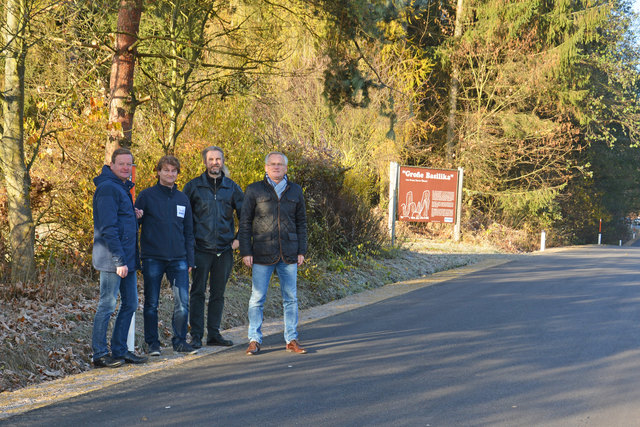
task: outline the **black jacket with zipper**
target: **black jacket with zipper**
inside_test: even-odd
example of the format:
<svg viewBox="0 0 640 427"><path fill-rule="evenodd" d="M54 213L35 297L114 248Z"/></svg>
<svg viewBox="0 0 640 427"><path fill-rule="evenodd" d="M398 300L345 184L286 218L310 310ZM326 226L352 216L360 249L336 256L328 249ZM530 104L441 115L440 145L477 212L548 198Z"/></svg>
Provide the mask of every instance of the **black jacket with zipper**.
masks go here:
<svg viewBox="0 0 640 427"><path fill-rule="evenodd" d="M297 263L297 255L305 255L307 250L307 225L305 203L302 188L298 185L289 181L279 200L273 186L266 179L251 184L247 187L241 214L239 229L240 252L242 257L252 255L254 263L266 265L274 264L282 260L287 264Z"/></svg>
<svg viewBox="0 0 640 427"><path fill-rule="evenodd" d="M193 218L195 243L195 248L202 252L221 253L230 249L233 241L236 237L234 221L234 210L239 220L243 201L243 193L241 189L235 182L223 175L219 179L223 180L214 186L209 184L206 171L201 175L193 179L186 184L183 191L190 200Z"/></svg>

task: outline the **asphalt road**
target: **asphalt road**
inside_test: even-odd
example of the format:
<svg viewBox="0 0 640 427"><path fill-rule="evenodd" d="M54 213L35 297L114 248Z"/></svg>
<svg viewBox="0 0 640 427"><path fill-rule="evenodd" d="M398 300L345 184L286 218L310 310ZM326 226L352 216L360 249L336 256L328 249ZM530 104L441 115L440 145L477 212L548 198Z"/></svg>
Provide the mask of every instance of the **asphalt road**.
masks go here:
<svg viewBox="0 0 640 427"><path fill-rule="evenodd" d="M120 425L321 426L640 426L640 248L593 246L523 257L508 263L305 325L301 333L302 342L311 352L304 356L284 352L281 335L266 338L261 355L250 357L245 355L243 346L201 358L172 369L143 376L130 381L4 420L1 425L85 426Z"/></svg>

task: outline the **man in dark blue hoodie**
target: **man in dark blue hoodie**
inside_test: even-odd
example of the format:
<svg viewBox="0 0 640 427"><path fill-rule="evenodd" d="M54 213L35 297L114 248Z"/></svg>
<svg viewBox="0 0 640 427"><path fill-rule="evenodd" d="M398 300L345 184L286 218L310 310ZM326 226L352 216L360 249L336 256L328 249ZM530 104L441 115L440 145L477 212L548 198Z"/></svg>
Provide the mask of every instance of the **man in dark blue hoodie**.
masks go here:
<svg viewBox="0 0 640 427"><path fill-rule="evenodd" d="M127 349L127 337L132 317L136 310L138 302L136 272L139 265L137 241L137 215L142 213L135 210L130 192L134 184L129 180L133 163L133 155L128 149L120 148L113 152L110 165L103 166L102 173L94 179L96 189L93 199L94 239L92 260L94 268L100 272L100 297L94 321L92 334L93 364L97 367L116 367L126 363L144 363L147 359L136 355ZM118 292L121 298L121 303L112 334L110 355L106 337L110 318L116 308Z"/></svg>
<svg viewBox="0 0 640 427"><path fill-rule="evenodd" d="M189 307L189 273L194 265L194 243L192 213L189 200L186 195L178 190L175 183L180 170L179 160L173 156L164 156L159 161L156 168L158 183L154 186L140 192L135 205L143 214L139 221L141 228L140 244L144 282L144 334L150 356L159 356L162 350L158 336L158 303L162 279L165 273L173 292L174 304L172 323L173 332L172 343L174 351L186 354L194 354L198 352L186 341Z"/></svg>

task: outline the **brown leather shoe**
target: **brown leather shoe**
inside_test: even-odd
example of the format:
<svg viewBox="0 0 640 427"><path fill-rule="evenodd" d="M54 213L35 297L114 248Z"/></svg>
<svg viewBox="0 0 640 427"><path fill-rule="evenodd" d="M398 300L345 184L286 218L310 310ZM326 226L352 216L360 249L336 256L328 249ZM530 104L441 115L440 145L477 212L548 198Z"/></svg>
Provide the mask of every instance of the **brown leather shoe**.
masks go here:
<svg viewBox="0 0 640 427"><path fill-rule="evenodd" d="M249 355L255 355L259 353L260 351L260 345L259 343L255 341L251 341L246 351L246 354Z"/></svg>
<svg viewBox="0 0 640 427"><path fill-rule="evenodd" d="M303 348L298 344L297 340L291 340L286 346L286 351L291 352L293 352L299 354L304 354L308 352Z"/></svg>

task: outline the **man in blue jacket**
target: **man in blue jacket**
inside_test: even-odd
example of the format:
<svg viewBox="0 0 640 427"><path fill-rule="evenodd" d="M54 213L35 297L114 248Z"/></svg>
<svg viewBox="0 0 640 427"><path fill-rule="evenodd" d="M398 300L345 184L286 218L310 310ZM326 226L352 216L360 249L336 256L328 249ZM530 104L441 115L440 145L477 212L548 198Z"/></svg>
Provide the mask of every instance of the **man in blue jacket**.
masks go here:
<svg viewBox="0 0 640 427"><path fill-rule="evenodd" d="M136 208L144 212L139 221L141 228L140 244L144 282L144 334L150 356L160 356L161 346L158 336L158 303L162 279L165 274L174 294L174 306L172 322L173 333L172 342L174 351L186 354L194 354L198 351L186 342L189 306L189 273L194 265L194 245L192 213L190 203L186 195L178 190L175 183L180 170L179 160L173 156L164 156L159 161L156 168L158 182L155 186L141 191L136 201Z"/></svg>
<svg viewBox="0 0 640 427"><path fill-rule="evenodd" d="M135 211L130 191L134 184L129 180L133 163L133 155L128 149L120 148L113 152L110 166L104 165L101 174L93 180L96 186L93 201L94 238L92 261L94 268L100 272L100 298L94 320L92 337L93 363L95 367L116 367L126 363L144 363L147 359L128 351L127 338L132 316L136 311L138 302L136 272L139 265L137 241L137 217L139 213ZM118 293L120 293L121 303L112 334L110 355L106 337L109 321L116 307Z"/></svg>
<svg viewBox="0 0 640 427"><path fill-rule="evenodd" d="M243 200L243 193L239 186L224 174L224 153L220 147L211 146L203 149L202 156L206 171L186 184L183 190L190 200L194 221L195 251L195 268L192 274L192 286L190 296L190 322L192 339L191 344L194 348L201 348L204 334L204 308L206 284L209 280L209 296L207 320L207 345L232 346L233 342L222 337L219 330L223 313L225 288L233 266L233 251L240 246L236 237L234 221L234 211L239 219Z"/></svg>

